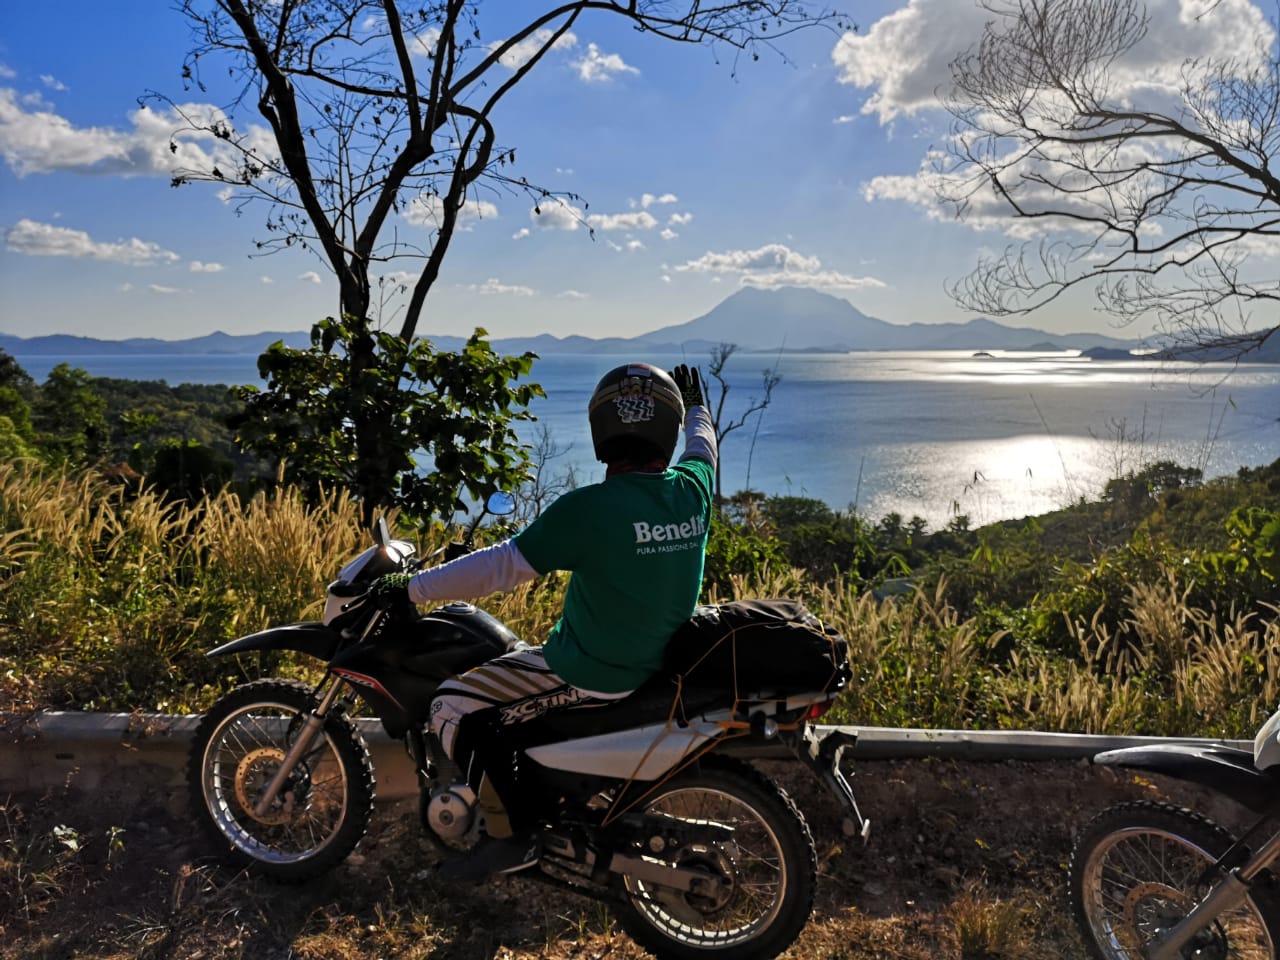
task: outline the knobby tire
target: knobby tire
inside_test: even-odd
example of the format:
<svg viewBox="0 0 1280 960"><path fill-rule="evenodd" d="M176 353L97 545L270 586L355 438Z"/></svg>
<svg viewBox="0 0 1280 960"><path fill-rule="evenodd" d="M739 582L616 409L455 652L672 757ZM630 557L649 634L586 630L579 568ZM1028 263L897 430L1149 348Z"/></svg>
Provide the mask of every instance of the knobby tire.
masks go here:
<svg viewBox="0 0 1280 960"><path fill-rule="evenodd" d="M1068 876L1070 908L1083 940L1095 960L1143 960L1142 944L1149 942L1156 930L1169 928L1207 891L1194 880L1234 843L1231 835L1213 821L1190 810L1158 802L1140 801L1117 805L1100 813L1085 827L1073 851ZM1199 944L1186 949L1195 955L1233 960L1276 960L1280 942L1280 902L1270 873L1258 877L1244 904L1209 926Z"/></svg>
<svg viewBox="0 0 1280 960"><path fill-rule="evenodd" d="M769 960L788 948L804 928L812 909L816 887L817 861L813 839L807 823L787 793L749 764L729 758L709 757L694 768L677 775L645 801L645 810L661 810L664 800L677 803L681 797L705 793L734 801L757 818L764 834L776 839L776 852L781 862L782 887L780 896L774 897L772 913L760 928L740 939L719 945L710 936L698 940L697 930L684 936L674 921L663 922L661 909L646 908L645 898L634 884L628 889L629 897L616 909L620 925L637 943L660 960ZM746 851L749 856L764 851Z"/></svg>
<svg viewBox="0 0 1280 960"><path fill-rule="evenodd" d="M246 721L247 730L256 730L254 707L297 718L299 723L316 704L312 689L301 682L267 679L243 684L221 698L201 719L190 748L187 776L193 813L217 851L231 861L270 878L285 882L301 882L323 874L350 854L366 834L373 810L375 784L370 753L353 719L336 710L327 716L309 756L325 751L322 761L337 765L342 788L338 822L311 847L284 850L258 838L257 833L270 834L273 826L291 827L289 811L268 811L278 822L264 824L240 800L235 791L248 761L242 759L231 780L213 778L212 739L234 731L232 721ZM276 743L264 732L255 752L263 757L258 782L270 775L275 752L286 750L289 743ZM309 801L316 787L309 780L302 801ZM272 718L277 727L284 720ZM221 759L231 765L231 757Z"/></svg>

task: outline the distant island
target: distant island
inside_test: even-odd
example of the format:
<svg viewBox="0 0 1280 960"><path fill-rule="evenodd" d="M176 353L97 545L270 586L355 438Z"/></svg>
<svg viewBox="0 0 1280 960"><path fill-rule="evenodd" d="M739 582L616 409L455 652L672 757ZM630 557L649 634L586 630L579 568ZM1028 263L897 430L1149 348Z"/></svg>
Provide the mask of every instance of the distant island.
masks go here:
<svg viewBox="0 0 1280 960"><path fill-rule="evenodd" d="M1077 350L1090 359L1132 359L1134 350L1144 350L1144 355L1167 360L1168 354L1150 353L1150 344L1090 333L1056 335L1032 328L1007 326L983 317L964 322L894 324L864 314L846 300L807 288L756 289L743 287L701 317L630 338L557 337L550 335L493 339L494 348L505 353L535 352L541 355L646 353L651 354L704 354L721 343L734 343L744 352L823 352L948 350L1053 352ZM50 335L26 338L0 333L0 348L14 356L258 355L276 340L292 347L306 347L310 341L306 331L233 335L222 333L180 340L145 338L110 340L64 335ZM1262 348L1243 357L1250 362L1280 362L1280 336L1273 336ZM458 349L465 341L461 337L427 335L440 349ZM1211 345L1201 348L1189 359L1218 359Z"/></svg>

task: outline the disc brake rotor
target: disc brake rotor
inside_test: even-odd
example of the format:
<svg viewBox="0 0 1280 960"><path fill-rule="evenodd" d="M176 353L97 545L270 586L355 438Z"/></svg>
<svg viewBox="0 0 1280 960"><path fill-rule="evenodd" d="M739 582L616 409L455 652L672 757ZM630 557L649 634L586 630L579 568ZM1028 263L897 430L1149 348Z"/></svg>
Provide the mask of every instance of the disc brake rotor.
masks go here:
<svg viewBox="0 0 1280 960"><path fill-rule="evenodd" d="M266 812L260 816L255 810L258 800L285 758L285 752L277 747L263 746L248 752L242 757L236 767L234 785L236 798L243 810L258 822L268 825L277 825L285 823L292 819L296 812L298 785L296 777L291 776Z"/></svg>
<svg viewBox="0 0 1280 960"><path fill-rule="evenodd" d="M1185 892L1158 882L1147 882L1135 885L1127 894L1124 901L1123 914L1127 926L1138 937L1140 944L1144 946L1171 929L1187 915L1196 904ZM1198 932L1188 946L1189 952L1184 951L1182 955L1197 960L1225 960L1228 955L1225 937L1220 927L1212 925Z"/></svg>

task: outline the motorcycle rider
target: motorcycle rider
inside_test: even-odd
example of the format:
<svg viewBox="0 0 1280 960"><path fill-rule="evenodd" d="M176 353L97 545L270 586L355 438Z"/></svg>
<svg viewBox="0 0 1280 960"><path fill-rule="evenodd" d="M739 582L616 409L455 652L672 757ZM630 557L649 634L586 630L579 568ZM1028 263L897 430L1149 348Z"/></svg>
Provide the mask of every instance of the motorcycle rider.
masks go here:
<svg viewBox="0 0 1280 960"><path fill-rule="evenodd" d="M375 594L407 597L415 603L478 597L508 589L554 570L571 571L562 615L542 647L530 647L499 657L441 684L432 705L431 727L475 791L485 815L485 834L467 858L445 862L440 873L446 879L478 881L496 872L510 873L535 864L539 854L528 818L511 802L516 786L508 749L503 746L503 727L559 709L602 706L630 694L661 667L667 639L692 613L699 594L712 505L718 447L698 368L679 365L669 374L644 362L615 367L600 379L589 402L588 413L595 455L607 467L604 481L568 492L513 538L412 576L393 573L374 582ZM685 431L685 450L674 468L670 465L682 423Z"/></svg>

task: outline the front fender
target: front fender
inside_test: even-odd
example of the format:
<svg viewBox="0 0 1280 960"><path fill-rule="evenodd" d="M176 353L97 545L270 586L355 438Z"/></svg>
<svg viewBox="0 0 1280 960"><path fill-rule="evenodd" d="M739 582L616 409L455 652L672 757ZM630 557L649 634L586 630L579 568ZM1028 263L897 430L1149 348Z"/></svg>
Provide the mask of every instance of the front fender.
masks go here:
<svg viewBox="0 0 1280 960"><path fill-rule="evenodd" d="M1260 771L1254 766L1252 754L1248 751L1223 745L1162 744L1111 750L1095 755L1092 763L1147 771L1208 787L1229 797L1259 814L1273 809L1280 800L1280 778L1270 772Z"/></svg>
<svg viewBox="0 0 1280 960"><path fill-rule="evenodd" d="M262 650L292 650L314 657L327 663L336 654L341 638L338 632L319 622L302 622L270 628L226 643L208 652L207 656L212 657Z"/></svg>

